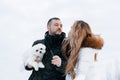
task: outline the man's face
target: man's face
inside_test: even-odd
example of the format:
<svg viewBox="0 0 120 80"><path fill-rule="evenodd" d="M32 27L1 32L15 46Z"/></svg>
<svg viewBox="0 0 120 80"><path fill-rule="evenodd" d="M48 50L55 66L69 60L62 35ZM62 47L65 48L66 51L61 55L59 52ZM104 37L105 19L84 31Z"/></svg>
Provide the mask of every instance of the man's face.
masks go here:
<svg viewBox="0 0 120 80"><path fill-rule="evenodd" d="M60 20L52 20L48 26L47 26L49 34L50 35L61 34L62 32L62 24Z"/></svg>

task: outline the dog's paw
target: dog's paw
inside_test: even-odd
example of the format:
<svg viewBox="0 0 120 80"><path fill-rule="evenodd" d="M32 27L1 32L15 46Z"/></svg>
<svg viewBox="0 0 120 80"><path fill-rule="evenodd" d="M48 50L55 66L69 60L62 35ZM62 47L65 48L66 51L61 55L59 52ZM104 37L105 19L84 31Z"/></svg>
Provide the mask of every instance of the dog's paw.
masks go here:
<svg viewBox="0 0 120 80"><path fill-rule="evenodd" d="M38 67L34 67L35 71L38 71Z"/></svg>
<svg viewBox="0 0 120 80"><path fill-rule="evenodd" d="M45 68L45 67L42 62L39 62L39 67L41 68Z"/></svg>

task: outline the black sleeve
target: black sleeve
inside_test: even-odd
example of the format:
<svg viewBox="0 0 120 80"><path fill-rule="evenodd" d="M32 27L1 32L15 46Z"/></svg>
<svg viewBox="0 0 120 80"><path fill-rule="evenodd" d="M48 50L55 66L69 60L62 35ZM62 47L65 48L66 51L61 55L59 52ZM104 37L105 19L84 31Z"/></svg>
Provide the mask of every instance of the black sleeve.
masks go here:
<svg viewBox="0 0 120 80"><path fill-rule="evenodd" d="M63 74L65 74L65 69L66 61L62 60L61 66L59 67L56 66L56 70Z"/></svg>
<svg viewBox="0 0 120 80"><path fill-rule="evenodd" d="M25 69L28 70L33 70L33 68L29 68L28 66L25 66Z"/></svg>
<svg viewBox="0 0 120 80"><path fill-rule="evenodd" d="M40 43L44 44L44 39L40 40L38 40L33 43L32 48L35 44L36 45Z"/></svg>
<svg viewBox="0 0 120 80"><path fill-rule="evenodd" d="M65 73L66 60L63 56L61 52L60 53L59 57L61 58L62 62L60 67L57 67L56 65L56 70L63 74Z"/></svg>

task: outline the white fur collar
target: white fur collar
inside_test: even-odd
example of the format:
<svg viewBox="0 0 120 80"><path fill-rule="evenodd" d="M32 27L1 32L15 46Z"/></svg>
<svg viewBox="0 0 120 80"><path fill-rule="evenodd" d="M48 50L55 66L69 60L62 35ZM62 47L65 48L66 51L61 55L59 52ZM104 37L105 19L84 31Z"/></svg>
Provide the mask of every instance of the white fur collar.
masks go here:
<svg viewBox="0 0 120 80"><path fill-rule="evenodd" d="M85 47L86 48L81 48L79 52L79 55L78 60L86 61L91 62L92 61L93 63L94 59L94 55L97 54L98 54L99 50L100 49L97 49Z"/></svg>

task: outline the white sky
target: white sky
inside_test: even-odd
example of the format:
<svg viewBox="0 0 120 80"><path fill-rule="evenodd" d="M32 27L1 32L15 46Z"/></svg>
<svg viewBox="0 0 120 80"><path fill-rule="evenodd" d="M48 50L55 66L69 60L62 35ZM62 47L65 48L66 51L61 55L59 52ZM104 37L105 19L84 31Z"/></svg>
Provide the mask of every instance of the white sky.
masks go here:
<svg viewBox="0 0 120 80"><path fill-rule="evenodd" d="M54 17L60 17L63 23L63 29L67 34L70 29L70 28L74 21L80 19L85 21L89 24L90 24L92 31L96 34L100 34L104 38L105 44L100 54L101 54L101 59L105 59L106 58L110 59L114 57L118 57L120 51L119 50L119 46L120 36L119 38L120 32L120 5L120 1L118 0L0 0L0 54L1 52L0 61L0 78L3 80L25 80L29 77L30 73L25 71L20 71L21 62L22 60L22 55L26 49L27 50L30 46L31 48L32 43L36 40L43 38L46 31L46 24L49 18Z"/></svg>

